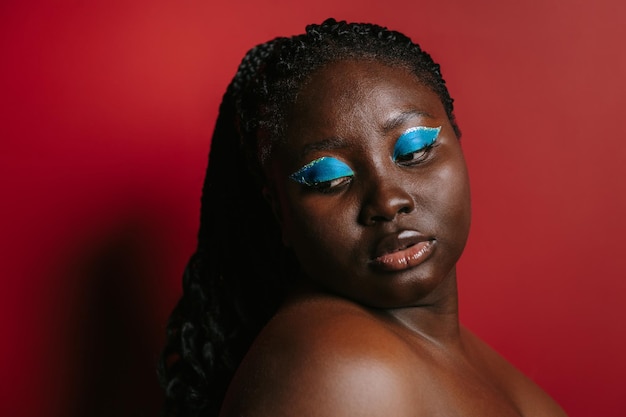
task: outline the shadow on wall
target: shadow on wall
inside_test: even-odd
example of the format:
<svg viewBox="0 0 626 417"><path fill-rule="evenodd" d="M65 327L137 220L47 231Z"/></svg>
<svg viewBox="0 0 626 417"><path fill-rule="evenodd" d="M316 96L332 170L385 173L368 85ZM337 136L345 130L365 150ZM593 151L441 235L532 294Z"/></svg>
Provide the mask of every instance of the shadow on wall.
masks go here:
<svg viewBox="0 0 626 417"><path fill-rule="evenodd" d="M69 280L77 285L73 304L70 308L71 321L65 342L70 352L67 356L71 381L69 385L67 415L79 417L130 416L138 417L158 416L163 399L156 375L157 358L164 339L163 322L155 312L159 301L156 295L160 280L159 275L159 251L149 245L157 241L140 219L131 219L96 242L91 242L79 251L81 255L68 268Z"/></svg>

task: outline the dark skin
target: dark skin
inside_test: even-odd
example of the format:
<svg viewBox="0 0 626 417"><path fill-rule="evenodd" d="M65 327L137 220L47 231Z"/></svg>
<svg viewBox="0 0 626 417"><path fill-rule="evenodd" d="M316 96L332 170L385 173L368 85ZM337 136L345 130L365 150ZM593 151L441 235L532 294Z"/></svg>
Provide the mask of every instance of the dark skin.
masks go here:
<svg viewBox="0 0 626 417"><path fill-rule="evenodd" d="M459 323L455 266L467 241L470 219L469 183L461 147L437 95L406 69L363 60L345 60L319 69L302 89L289 117L285 143L275 150L267 171L269 180L266 193L280 223L284 241L296 254L304 271L297 289L258 337L235 376L224 403L221 416L482 416L566 416L559 406L535 384ZM336 158L350 167L354 175L335 179L320 189L297 183L288 176L313 160L324 156ZM408 129L420 126L441 128L434 147L413 153L400 161L392 157L398 138ZM381 267L381 257L389 262Z"/></svg>

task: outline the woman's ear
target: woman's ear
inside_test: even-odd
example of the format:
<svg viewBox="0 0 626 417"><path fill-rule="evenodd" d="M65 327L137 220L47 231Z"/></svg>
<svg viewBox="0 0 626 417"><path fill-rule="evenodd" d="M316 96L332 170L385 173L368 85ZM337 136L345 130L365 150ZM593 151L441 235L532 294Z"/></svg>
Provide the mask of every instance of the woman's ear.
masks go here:
<svg viewBox="0 0 626 417"><path fill-rule="evenodd" d="M277 195L274 189L266 185L262 186L262 194L267 203L269 204L272 211L281 231L282 241L285 246L288 247L290 246L289 242L285 234L283 223L283 216L279 200Z"/></svg>

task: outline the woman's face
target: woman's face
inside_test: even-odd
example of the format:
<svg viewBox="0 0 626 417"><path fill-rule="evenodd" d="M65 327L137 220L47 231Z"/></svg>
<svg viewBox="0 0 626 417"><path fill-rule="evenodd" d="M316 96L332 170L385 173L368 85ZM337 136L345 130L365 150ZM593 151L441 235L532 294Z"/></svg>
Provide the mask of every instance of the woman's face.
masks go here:
<svg viewBox="0 0 626 417"><path fill-rule="evenodd" d="M470 196L466 168L460 145L438 96L407 70L370 61L348 60L331 64L317 71L302 89L288 119L285 144L276 148L269 167L270 197L281 225L284 242L293 249L309 282L316 286L372 307L390 308L430 303L442 284L455 280L455 266L467 239L470 221Z"/></svg>

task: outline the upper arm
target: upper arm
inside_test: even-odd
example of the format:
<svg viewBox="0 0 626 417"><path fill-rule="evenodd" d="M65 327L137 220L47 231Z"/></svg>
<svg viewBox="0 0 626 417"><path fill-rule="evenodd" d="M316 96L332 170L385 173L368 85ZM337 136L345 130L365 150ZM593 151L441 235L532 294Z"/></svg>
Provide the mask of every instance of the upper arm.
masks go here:
<svg viewBox="0 0 626 417"><path fill-rule="evenodd" d="M332 360L313 371L304 371L304 379L295 374L292 380L294 384L302 383L297 390L293 390L281 399L287 415L338 416L386 416L391 415L401 417L415 414L409 389L408 379L402 370L395 364L376 358L362 358L355 360Z"/></svg>
<svg viewBox="0 0 626 417"><path fill-rule="evenodd" d="M379 334L378 330L349 326L342 331L342 324L338 323L325 327L322 333L296 330L296 334L278 341L274 337L267 343L262 341L254 347L240 368L229 390L222 412L222 417L303 416L384 416L391 415L400 417L417 415L418 398L407 367L404 346L387 334Z"/></svg>
<svg viewBox="0 0 626 417"><path fill-rule="evenodd" d="M275 369L259 369L241 374L229 395L225 408L225 416L337 416L407 416L415 414L405 377L401 371L392 365L362 358L358 360L331 358L323 362L316 358L309 358L298 363L288 362L282 365L277 365Z"/></svg>

